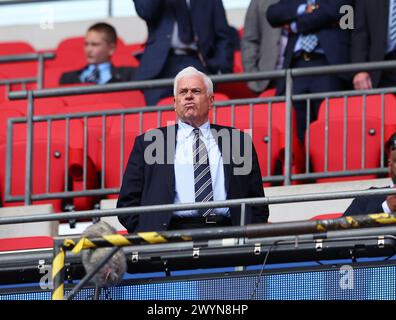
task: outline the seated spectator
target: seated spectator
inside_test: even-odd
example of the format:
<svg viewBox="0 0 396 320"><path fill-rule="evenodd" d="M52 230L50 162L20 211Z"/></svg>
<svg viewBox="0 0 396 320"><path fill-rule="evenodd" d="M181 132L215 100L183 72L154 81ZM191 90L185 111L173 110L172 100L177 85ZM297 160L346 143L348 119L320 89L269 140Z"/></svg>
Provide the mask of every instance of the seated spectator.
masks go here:
<svg viewBox="0 0 396 320"><path fill-rule="evenodd" d="M396 195L374 195L376 196L371 196L356 198L347 209L344 214L344 216L349 216L362 214L383 213L387 213L396 212ZM388 155L388 165L390 180L390 186L385 188L394 188L396 185L396 132L389 139L386 148Z"/></svg>
<svg viewBox="0 0 396 320"><path fill-rule="evenodd" d="M273 28L268 22L266 18L266 13L269 6L277 2L277 0L251 0L250 4L247 11L244 24L244 33L241 44L242 54L242 59L245 72L250 72L269 71L282 68L283 64L283 57L287 42L287 30L280 28ZM275 86L275 80L261 80L259 81L252 81L248 82L248 87L256 93L260 93L267 89Z"/></svg>
<svg viewBox="0 0 396 320"><path fill-rule="evenodd" d="M87 61L87 66L81 69L63 73L58 84L92 83L101 84L129 81L132 81L135 73L136 68L130 67L128 66L116 67L111 64L111 57L116 48L117 36L115 29L110 25L106 23L97 23L90 27L87 32L85 39L85 46L84 48Z"/></svg>
<svg viewBox="0 0 396 320"><path fill-rule="evenodd" d="M352 33L351 40L351 62L356 63L380 61L391 61L396 59L396 0L384 1L358 0L355 5L355 28ZM394 68L385 70L376 70L369 72L363 70L355 74L353 78L353 85L355 90L365 90L380 87L391 87L396 85L396 73Z"/></svg>
<svg viewBox="0 0 396 320"><path fill-rule="evenodd" d="M281 0L269 6L267 12L267 19L271 26L275 28L288 29L288 39L284 57L283 68L301 68L322 67L348 63L349 59L350 31L339 28L340 8L344 5L353 5L353 0ZM344 90L344 81L341 74L324 74L320 75L301 76L294 79L292 91L293 95ZM296 112L298 137L303 144L304 142L307 120L311 122L316 120L321 99L313 99L310 104L310 118L307 119L307 102L299 100L292 102ZM285 79L279 79L277 85L277 95L282 95L285 91Z"/></svg>

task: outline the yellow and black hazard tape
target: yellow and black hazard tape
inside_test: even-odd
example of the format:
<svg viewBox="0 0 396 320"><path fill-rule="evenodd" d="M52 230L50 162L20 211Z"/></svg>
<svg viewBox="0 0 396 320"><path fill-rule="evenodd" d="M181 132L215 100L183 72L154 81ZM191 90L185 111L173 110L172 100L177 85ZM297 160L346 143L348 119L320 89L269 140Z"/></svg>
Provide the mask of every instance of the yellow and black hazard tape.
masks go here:
<svg viewBox="0 0 396 320"><path fill-rule="evenodd" d="M356 228L377 227L392 224L396 224L396 217L394 214L382 213L376 214L360 215L340 217L336 219L322 220L318 220L316 226L316 231L323 232L331 230L349 229Z"/></svg>
<svg viewBox="0 0 396 320"><path fill-rule="evenodd" d="M88 249L104 247L118 247L134 245L141 244L152 244L165 243L169 240L161 234L157 232L140 232L140 233L128 235L124 236L119 234L104 235L100 237L91 238L83 237L76 243L71 239L66 239L65 242L69 245L64 249L71 250L76 254L80 252L84 249ZM182 240L186 240L184 237Z"/></svg>
<svg viewBox="0 0 396 320"><path fill-rule="evenodd" d="M65 251L75 246L74 240L70 239L65 239L62 245L57 248L57 252L55 252L55 257L53 258L52 269L52 278L54 287L52 293L52 300L63 300L64 296L64 271Z"/></svg>
<svg viewBox="0 0 396 320"><path fill-rule="evenodd" d="M53 260L52 269L52 276L53 284L54 288L52 292L52 300L63 300L64 294L64 270L65 252L63 249L63 247L59 247L57 252Z"/></svg>

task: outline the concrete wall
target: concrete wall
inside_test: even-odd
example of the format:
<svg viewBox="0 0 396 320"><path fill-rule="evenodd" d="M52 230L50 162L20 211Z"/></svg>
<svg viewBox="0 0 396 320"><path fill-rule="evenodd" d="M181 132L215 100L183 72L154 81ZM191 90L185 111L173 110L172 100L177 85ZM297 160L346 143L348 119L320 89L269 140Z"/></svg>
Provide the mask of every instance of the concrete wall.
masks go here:
<svg viewBox="0 0 396 320"><path fill-rule="evenodd" d="M28 237L35 236L58 236L58 229L59 221L46 221L44 222L30 223L20 224L16 224L0 225L0 238ZM13 207L8 207L0 208L0 217L7 217L26 216L42 214L49 214L53 213L53 206L48 204L48 205L17 206Z"/></svg>

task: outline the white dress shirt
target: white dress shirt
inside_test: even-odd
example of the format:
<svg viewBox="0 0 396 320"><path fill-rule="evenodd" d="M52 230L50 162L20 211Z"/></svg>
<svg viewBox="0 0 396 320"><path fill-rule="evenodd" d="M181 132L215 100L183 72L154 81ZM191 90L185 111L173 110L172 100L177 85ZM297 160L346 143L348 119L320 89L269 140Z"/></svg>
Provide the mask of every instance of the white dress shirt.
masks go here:
<svg viewBox="0 0 396 320"><path fill-rule="evenodd" d="M176 149L174 161L175 183L176 193L174 203L195 203L194 177L193 162L193 140L194 138L193 127L179 120L178 123L178 129L176 139ZM208 154L212 183L214 201L226 200L227 196L225 188L224 168L222 156L218 146L210 130L210 124L207 122L199 127L200 131L200 137L203 141L206 147ZM184 211L177 211L174 215L181 216L198 216L198 210L188 210ZM229 216L229 208L216 208L213 213Z"/></svg>
<svg viewBox="0 0 396 320"><path fill-rule="evenodd" d="M389 207L386 200L382 203L382 207L384 211L384 213L392 213L392 212ZM390 187L390 188L394 188L394 186L393 182L391 182Z"/></svg>

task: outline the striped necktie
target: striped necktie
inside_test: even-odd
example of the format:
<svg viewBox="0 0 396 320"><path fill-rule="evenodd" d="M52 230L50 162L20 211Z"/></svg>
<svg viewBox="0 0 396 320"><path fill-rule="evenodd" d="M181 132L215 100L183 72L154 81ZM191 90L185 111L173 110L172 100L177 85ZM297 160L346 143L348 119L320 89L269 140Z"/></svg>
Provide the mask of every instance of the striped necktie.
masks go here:
<svg viewBox="0 0 396 320"><path fill-rule="evenodd" d="M314 34L310 34L302 36L301 37L301 49L304 51L309 53L315 51L313 50L317 47L319 40L318 42L318 37ZM307 5L313 5L315 4L315 0L307 0Z"/></svg>
<svg viewBox="0 0 396 320"><path fill-rule="evenodd" d="M97 65L96 64L92 72L86 77L85 82L90 83L98 83L99 79L99 69Z"/></svg>
<svg viewBox="0 0 396 320"><path fill-rule="evenodd" d="M211 175L209 163L208 153L206 147L204 143L200 137L200 131L197 127L192 131L194 132L193 149L193 156L194 176L195 198L195 202L202 202L213 201L213 192ZM211 208L207 209L200 209L199 214L205 217L212 213L214 209Z"/></svg>

